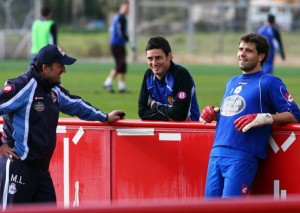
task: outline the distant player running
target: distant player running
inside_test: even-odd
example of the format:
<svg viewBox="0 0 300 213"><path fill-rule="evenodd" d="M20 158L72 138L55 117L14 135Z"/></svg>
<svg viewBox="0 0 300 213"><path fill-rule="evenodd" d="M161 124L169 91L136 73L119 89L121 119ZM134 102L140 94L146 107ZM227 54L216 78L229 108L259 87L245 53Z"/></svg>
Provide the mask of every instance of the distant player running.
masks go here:
<svg viewBox="0 0 300 213"><path fill-rule="evenodd" d="M129 41L127 29L128 28L127 23L126 15L128 14L129 10L129 2L124 0L119 6L119 10L117 14L113 17L112 24L110 28L110 44L111 52L115 61L115 67L111 70L104 83L104 88L111 93L115 93L112 84L113 80L118 76L118 89L120 93L127 93L128 91L125 84L125 76L127 71L126 52L126 43Z"/></svg>

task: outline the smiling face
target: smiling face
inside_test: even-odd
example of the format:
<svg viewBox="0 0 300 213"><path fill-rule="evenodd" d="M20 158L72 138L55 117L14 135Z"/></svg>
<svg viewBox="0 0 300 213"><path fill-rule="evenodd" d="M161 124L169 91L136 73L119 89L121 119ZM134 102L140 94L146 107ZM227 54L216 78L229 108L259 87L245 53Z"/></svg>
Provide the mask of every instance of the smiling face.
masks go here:
<svg viewBox="0 0 300 213"><path fill-rule="evenodd" d="M238 54L237 52L238 63L241 70L243 70L243 73L247 73L248 74L260 71L261 69L261 61L264 59L265 55L266 54L259 54L257 51L255 43L251 42L247 42L241 41L239 45Z"/></svg>
<svg viewBox="0 0 300 213"><path fill-rule="evenodd" d="M65 67L63 64L57 63L51 63L53 64L49 65L44 64L43 67L43 71L41 72L41 76L49 81L49 83L54 84L60 84L61 82L61 75L66 72Z"/></svg>
<svg viewBox="0 0 300 213"><path fill-rule="evenodd" d="M172 54L170 51L166 57L166 55L162 49L152 49L146 51L147 61L148 64L150 69L151 69L154 74L158 79L162 79L164 77L168 70L170 66L170 63L172 59Z"/></svg>

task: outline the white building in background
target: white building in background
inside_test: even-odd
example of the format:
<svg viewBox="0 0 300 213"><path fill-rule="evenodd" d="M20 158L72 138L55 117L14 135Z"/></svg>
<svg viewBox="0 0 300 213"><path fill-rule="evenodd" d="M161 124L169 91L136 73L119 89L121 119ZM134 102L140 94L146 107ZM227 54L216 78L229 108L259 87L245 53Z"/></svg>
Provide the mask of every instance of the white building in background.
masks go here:
<svg viewBox="0 0 300 213"><path fill-rule="evenodd" d="M261 0L254 0L250 1L250 22L252 26L256 28L260 26L264 23L266 22L268 14L273 14L275 17L276 22L280 29L287 31L290 31L292 27L293 21L293 16L292 9L289 3L283 1Z"/></svg>

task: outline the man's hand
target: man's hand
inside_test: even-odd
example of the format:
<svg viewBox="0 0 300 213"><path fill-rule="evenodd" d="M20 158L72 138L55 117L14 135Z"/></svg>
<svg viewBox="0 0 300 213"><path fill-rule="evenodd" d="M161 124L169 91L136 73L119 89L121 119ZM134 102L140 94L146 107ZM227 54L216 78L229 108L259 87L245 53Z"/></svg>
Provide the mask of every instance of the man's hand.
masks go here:
<svg viewBox="0 0 300 213"><path fill-rule="evenodd" d="M150 108L153 109L153 105L157 102L155 100L151 100L150 104Z"/></svg>
<svg viewBox="0 0 300 213"><path fill-rule="evenodd" d="M124 119L125 115L125 113L121 110L115 110L109 113L108 114L107 123L109 123L109 124L114 122L120 119Z"/></svg>
<svg viewBox="0 0 300 213"><path fill-rule="evenodd" d="M258 114L250 114L243 116L242 116L234 121L235 126L238 131L246 132L247 131L251 128L261 126L268 124L272 124L273 123L273 119L271 114L267 113L260 113Z"/></svg>
<svg viewBox="0 0 300 213"><path fill-rule="evenodd" d="M13 149L6 144L5 143L1 145L0 148L0 156L3 155L5 155L9 160L13 161L13 158L11 157L16 157L14 158L19 159L19 156L15 153Z"/></svg>
<svg viewBox="0 0 300 213"><path fill-rule="evenodd" d="M217 118L216 117L216 116L219 111L219 108L218 107L210 106L206 106L202 111L200 116L199 121L204 124L209 123L210 123Z"/></svg>

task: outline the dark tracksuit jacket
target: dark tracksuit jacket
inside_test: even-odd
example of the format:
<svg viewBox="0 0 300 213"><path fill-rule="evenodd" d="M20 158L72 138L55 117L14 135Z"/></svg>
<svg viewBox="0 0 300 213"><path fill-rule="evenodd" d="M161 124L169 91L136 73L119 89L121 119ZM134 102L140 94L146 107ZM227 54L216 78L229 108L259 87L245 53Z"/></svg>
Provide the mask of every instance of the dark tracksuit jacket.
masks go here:
<svg viewBox="0 0 300 213"><path fill-rule="evenodd" d="M200 114L197 99L195 85L192 77L188 71L183 67L172 62L171 63L170 67L163 79L160 80L156 78L151 69L146 70L142 84L138 103L139 111L139 117L143 120L168 120L183 121L187 120L198 121ZM150 108L151 100L155 100L157 102L154 105L153 109Z"/></svg>
<svg viewBox="0 0 300 213"><path fill-rule="evenodd" d="M14 203L51 202L56 202L56 197L53 182L48 170L51 158L56 145L56 130L60 112L86 120L103 122L107 120L107 114L92 106L77 96L72 95L60 85L51 85L45 80L41 79L35 70L34 65L31 65L27 73L23 74L16 78L8 80L3 88L0 92L0 115L3 115L4 123L4 139L3 143L6 143L11 146L20 158L20 160L9 161L3 154L0 158L0 204L4 210L7 205Z"/></svg>
<svg viewBox="0 0 300 213"><path fill-rule="evenodd" d="M47 168L53 153L56 143L56 130L59 116L59 112L78 117L84 120L104 122L107 118L107 114L92 106L77 96L72 95L60 85L49 85L48 81L41 79L32 64L27 73L23 74L17 78L8 80L5 87L0 93L0 115L8 114L4 116L5 123L4 128L4 142L8 143L15 151L22 160L36 161L43 167Z"/></svg>

